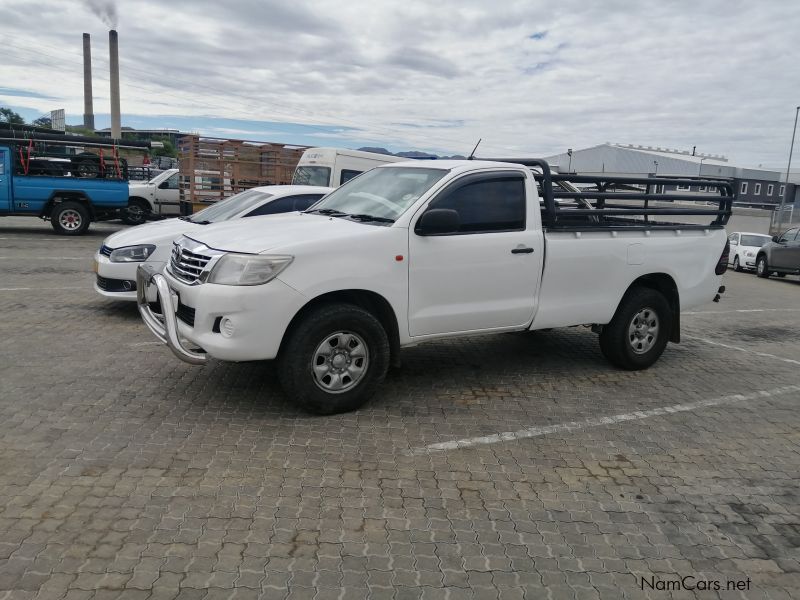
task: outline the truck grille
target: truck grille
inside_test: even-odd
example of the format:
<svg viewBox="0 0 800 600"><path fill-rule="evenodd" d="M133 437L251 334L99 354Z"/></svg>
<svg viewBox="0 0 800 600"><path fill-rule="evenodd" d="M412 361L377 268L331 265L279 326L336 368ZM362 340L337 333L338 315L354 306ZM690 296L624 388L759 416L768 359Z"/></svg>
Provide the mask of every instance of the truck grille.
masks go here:
<svg viewBox="0 0 800 600"><path fill-rule="evenodd" d="M104 255L105 256L110 257L111 253L112 253L113 249L103 244L99 250L100 254Z"/></svg>
<svg viewBox="0 0 800 600"><path fill-rule="evenodd" d="M177 278L187 283L195 283L199 278L201 273L212 257L207 254L203 254L189 250L178 242L173 243L173 249L170 262L170 267L173 275Z"/></svg>

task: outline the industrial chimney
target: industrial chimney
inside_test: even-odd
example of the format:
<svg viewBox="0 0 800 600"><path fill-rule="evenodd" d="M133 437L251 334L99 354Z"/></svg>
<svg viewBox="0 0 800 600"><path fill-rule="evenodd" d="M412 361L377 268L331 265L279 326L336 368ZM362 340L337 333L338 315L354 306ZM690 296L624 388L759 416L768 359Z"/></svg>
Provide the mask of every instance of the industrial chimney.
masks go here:
<svg viewBox="0 0 800 600"><path fill-rule="evenodd" d="M118 35L116 30L109 30L109 37L110 67L110 83L111 137L117 140L121 138L120 92L119 81Z"/></svg>
<svg viewBox="0 0 800 600"><path fill-rule="evenodd" d="M84 110L83 121L84 127L93 131L95 127L93 109L92 73L91 60L91 46L90 35L87 33L83 33L84 88Z"/></svg>

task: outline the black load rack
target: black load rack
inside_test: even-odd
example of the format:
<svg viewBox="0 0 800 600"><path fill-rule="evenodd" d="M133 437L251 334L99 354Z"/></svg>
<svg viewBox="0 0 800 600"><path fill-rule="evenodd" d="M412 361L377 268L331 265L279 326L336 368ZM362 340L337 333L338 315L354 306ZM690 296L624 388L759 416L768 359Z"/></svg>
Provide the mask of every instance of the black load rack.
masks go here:
<svg viewBox="0 0 800 600"><path fill-rule="evenodd" d="M148 151L151 142L131 140L125 140L69 134L54 132L50 133L44 132L39 128L17 128L3 124L0 128L0 144L7 144L15 149L13 153L15 171L20 175L35 175L57 177L69 176L87 178L106 178L127 180L130 176L127 160L119 155L119 150L138 151ZM68 152L68 148L83 148L82 152L73 155ZM104 150L110 151L108 156L104 156Z"/></svg>
<svg viewBox="0 0 800 600"><path fill-rule="evenodd" d="M477 160L518 164L540 170L532 172L540 186L544 204L542 213L543 225L550 229L577 231L591 231L604 228L633 230L650 229L715 229L724 228L730 218L734 196L732 181L726 179L659 177L636 177L593 175L582 175L553 173L546 160L533 158L473 158ZM717 191L719 196L703 196L675 193L655 193L664 186L678 186L682 187L701 186ZM709 224L681 223L671 223L651 221L650 216L709 216L714 218ZM694 202L713 201L716 206L703 207L691 206L651 207L650 202ZM575 184L591 184L595 189L582 189L578 192L567 191L562 188L554 189L554 184L560 182ZM583 200L587 208L563 207L557 200Z"/></svg>

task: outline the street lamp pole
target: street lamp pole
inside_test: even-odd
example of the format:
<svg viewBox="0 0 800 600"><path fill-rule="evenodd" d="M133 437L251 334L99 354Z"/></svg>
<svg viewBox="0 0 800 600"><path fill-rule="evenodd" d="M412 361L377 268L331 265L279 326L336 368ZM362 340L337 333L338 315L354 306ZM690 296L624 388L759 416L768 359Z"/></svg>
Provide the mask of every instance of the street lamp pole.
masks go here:
<svg viewBox="0 0 800 600"><path fill-rule="evenodd" d="M794 126L787 167L784 195L781 198L779 209L777 228L779 235L782 228L783 212L789 193L789 180L792 157L798 120L798 114L800 114L800 106L796 106L796 112Z"/></svg>
<svg viewBox="0 0 800 600"><path fill-rule="evenodd" d="M568 149L567 153L569 157L568 173L571 173L571 164L573 152L572 148Z"/></svg>
<svg viewBox="0 0 800 600"><path fill-rule="evenodd" d="M699 167L698 176L701 176L702 174L702 165L703 161L707 159L709 157L704 157L700 159L700 165Z"/></svg>
<svg viewBox="0 0 800 600"><path fill-rule="evenodd" d="M658 162L659 161L654 160L653 163L655 168L654 171L654 176L657 176Z"/></svg>

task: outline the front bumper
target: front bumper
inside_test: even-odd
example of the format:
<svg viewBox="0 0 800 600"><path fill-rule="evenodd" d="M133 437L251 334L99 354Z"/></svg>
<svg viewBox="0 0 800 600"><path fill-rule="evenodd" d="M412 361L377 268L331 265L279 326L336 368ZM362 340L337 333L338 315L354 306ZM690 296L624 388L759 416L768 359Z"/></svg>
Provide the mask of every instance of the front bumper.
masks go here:
<svg viewBox="0 0 800 600"><path fill-rule="evenodd" d="M95 291L101 295L111 299L137 301L137 269L139 265L148 264L156 272L161 272L165 266L165 262L150 262L146 263L138 262L119 263L111 262L108 257L98 252L94 257L94 269L96 276L94 287ZM155 301L155 289L150 292L150 302Z"/></svg>
<svg viewBox="0 0 800 600"><path fill-rule="evenodd" d="M137 271L138 307L143 319L155 336L169 347L177 357L191 364L203 364L208 356L227 361L269 360L277 356L283 336L291 320L307 301L305 297L278 279L260 286L229 286L210 284L192 285L184 284L168 274L156 273L144 262ZM163 315L156 315L149 307L154 298L150 296L149 289L155 289L162 308ZM226 321L230 327L220 327Z"/></svg>

